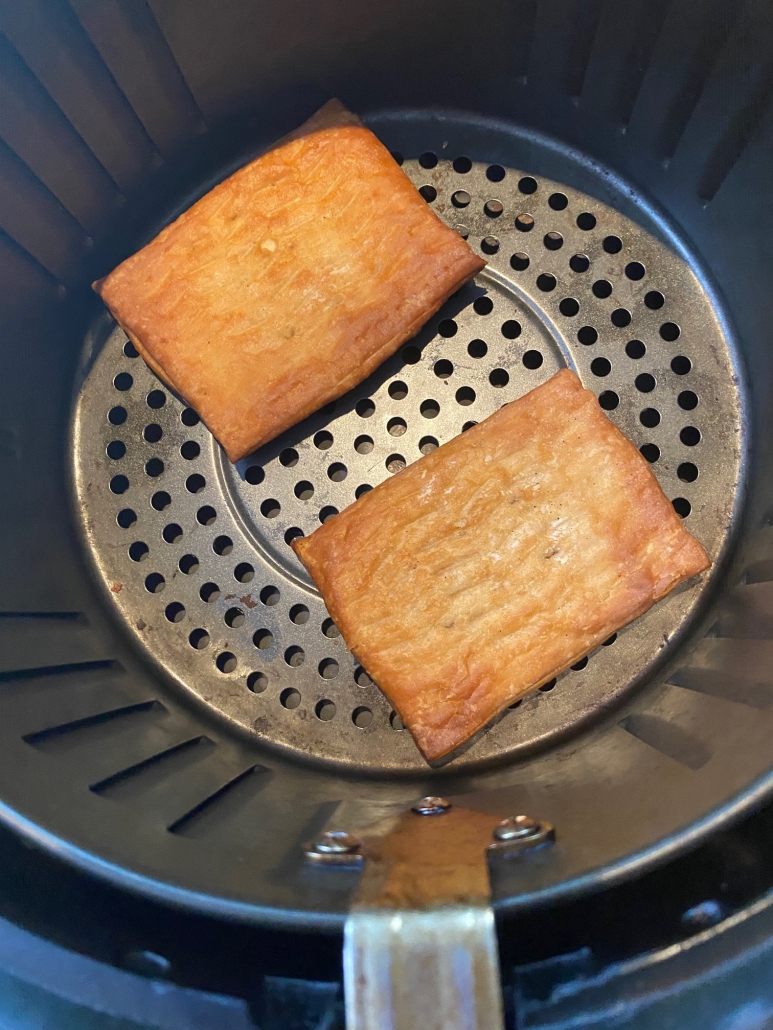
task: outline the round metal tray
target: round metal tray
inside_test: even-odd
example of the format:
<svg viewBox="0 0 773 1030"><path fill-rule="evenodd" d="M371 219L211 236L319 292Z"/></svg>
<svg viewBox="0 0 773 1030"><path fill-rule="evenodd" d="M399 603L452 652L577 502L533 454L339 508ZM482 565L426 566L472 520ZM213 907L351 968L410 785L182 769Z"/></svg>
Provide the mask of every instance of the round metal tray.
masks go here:
<svg viewBox="0 0 773 1030"><path fill-rule="evenodd" d="M769 790L771 718L769 582L773 541L761 499L753 522L744 500L750 423L732 330L700 260L675 230L628 182L553 140L503 122L435 112L400 111L368 120L442 216L467 229L473 247L491 236L488 270L360 388L235 469L225 464L206 430L131 352L95 296L75 293L65 301L39 352L18 355L23 375L35 374L37 391L22 433L46 467L28 467L27 487L58 472L56 440L68 463L77 539L69 535L64 494L33 509L35 543L8 556L18 586L0 627L7 657L2 675L0 818L28 838L98 876L173 904L267 924L330 929L341 925L356 878L305 869L301 847L322 827L350 812L437 793L503 816L523 811L556 825L558 845L532 862L507 864L493 875L496 908L527 908L623 879L691 844L761 799ZM435 771L424 765L376 687L361 676L284 538L289 530L311 533L325 507L341 509L366 487L536 384L569 361L635 443L660 449L653 467L669 497L690 502L686 523L711 551L715 568L702 586L691 583L547 690L523 700L459 760ZM258 122L245 120L236 135L228 128L200 137L179 166L162 169L105 240L90 260L95 278L156 234L164 223L268 143ZM88 312L94 314L77 371L66 352L67 333L82 333ZM70 439L60 421L63 383L76 373ZM589 257L588 271L571 268L576 253ZM645 266L641 280L625 274L632 261ZM611 296L596 296L594 282L611 282ZM515 227L521 213L535 219L528 232ZM678 325L678 339L663 339L661 326ZM659 425L641 423L648 408L660 413ZM583 326L599 333L595 343L580 342ZM701 435L694 445L680 437L692 425ZM460 189L471 195L465 208L450 199ZM632 313L627 327L611 318L619 309ZM639 375L654 377L654 390L638 388ZM678 401L688 390L698 398L692 409ZM576 316L560 309L568 298L578 302ZM595 216L593 229L577 225L583 213ZM597 358L610 363L608 375L596 374ZM550 206L556 193L567 196L566 208ZM730 565L740 536L744 553ZM469 172L452 164L467 155Z"/></svg>
<svg viewBox="0 0 773 1030"><path fill-rule="evenodd" d="M742 403L727 327L708 289L674 241L665 241L645 209L638 222L589 194L518 168L473 161L456 147L432 151L430 140L417 159L397 158L432 208L489 261L487 269L455 295L419 334L360 386L233 467L193 411L154 376L121 330L105 317L96 332L99 350L80 389L74 417L74 482L86 541L109 595L137 641L176 683L241 729L290 754L372 773L421 772L425 762L377 686L350 653L289 542L309 533L374 486L567 366L574 368L611 418L642 451L679 514L717 563L731 530L741 472ZM458 770L513 759L563 736L622 698L673 650L711 582L711 573L684 587L552 682L520 702L454 763Z"/></svg>

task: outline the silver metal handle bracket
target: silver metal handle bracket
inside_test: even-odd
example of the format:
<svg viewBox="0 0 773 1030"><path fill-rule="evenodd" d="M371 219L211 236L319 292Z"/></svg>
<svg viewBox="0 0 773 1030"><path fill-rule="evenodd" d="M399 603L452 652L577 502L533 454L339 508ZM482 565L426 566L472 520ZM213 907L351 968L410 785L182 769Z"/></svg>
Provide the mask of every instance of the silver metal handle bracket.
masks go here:
<svg viewBox="0 0 773 1030"><path fill-rule="evenodd" d="M442 798L424 798L408 810L394 811L364 825L329 828L305 848L307 860L317 865L363 869L360 884L344 928L344 980L348 1030L502 1030L503 1020L497 941L491 901L487 858L508 858L550 843L554 838L553 826L524 816L500 817L455 807Z"/></svg>

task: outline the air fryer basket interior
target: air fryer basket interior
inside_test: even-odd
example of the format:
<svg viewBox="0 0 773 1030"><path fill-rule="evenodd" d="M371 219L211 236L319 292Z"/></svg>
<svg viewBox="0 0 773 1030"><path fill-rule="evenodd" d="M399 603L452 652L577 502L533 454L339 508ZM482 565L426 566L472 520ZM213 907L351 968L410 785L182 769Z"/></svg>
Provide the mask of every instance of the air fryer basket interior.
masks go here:
<svg viewBox="0 0 773 1030"><path fill-rule="evenodd" d="M494 901L502 910L589 888L657 862L760 800L769 788L773 634L768 317L773 11L763 2L528 0L515 4L308 4L300 15L278 4L108 0L28 0L0 4L0 250L3 315L0 439L3 491L0 801L3 818L25 835L102 876L168 900L256 920L319 927L340 925L355 878L304 869L300 848L345 801L362 807L439 792L493 813L528 812L557 826L559 846L496 872ZM677 594L546 690L526 699L453 763L428 769L375 686L350 656L286 543L430 449L568 364L574 365L612 417L642 448L676 508L716 558L710 577ZM232 469L191 411L147 370L88 287L215 182L334 96L363 115L437 211L486 255L490 267L361 388Z"/></svg>

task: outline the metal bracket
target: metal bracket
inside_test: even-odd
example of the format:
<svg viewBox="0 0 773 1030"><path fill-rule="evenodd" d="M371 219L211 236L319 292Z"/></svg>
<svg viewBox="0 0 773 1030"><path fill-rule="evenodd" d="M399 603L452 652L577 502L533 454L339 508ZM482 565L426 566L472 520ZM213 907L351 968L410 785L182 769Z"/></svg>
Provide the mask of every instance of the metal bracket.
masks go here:
<svg viewBox="0 0 773 1030"><path fill-rule="evenodd" d="M346 920L344 944L344 977L347 1030L497 1030L503 1026L503 1017L497 943L493 913L489 905L443 907L429 911L355 910Z"/></svg>
<svg viewBox="0 0 773 1030"><path fill-rule="evenodd" d="M362 868L362 877L344 931L344 979L348 1030L497 1030L503 1023L498 953L487 863L488 856L509 857L553 841L553 827L522 815L506 819L453 806L443 798L424 798L410 809L386 812L371 825L329 829L305 849L308 860L316 864Z"/></svg>

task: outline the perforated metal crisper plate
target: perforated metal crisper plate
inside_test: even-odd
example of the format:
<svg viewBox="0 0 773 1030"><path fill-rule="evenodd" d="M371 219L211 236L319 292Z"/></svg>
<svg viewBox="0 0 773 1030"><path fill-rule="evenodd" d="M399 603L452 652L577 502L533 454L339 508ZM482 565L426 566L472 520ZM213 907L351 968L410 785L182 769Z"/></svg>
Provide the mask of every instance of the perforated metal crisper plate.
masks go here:
<svg viewBox="0 0 773 1030"><path fill-rule="evenodd" d="M642 449L675 507L715 560L721 555L735 508L742 453L742 420L737 378L722 321L700 279L677 252L616 211L572 189L510 169L427 153L403 166L429 204L490 261L487 270L457 294L421 333L361 386L233 468L196 415L158 381L106 315L94 329L74 417L74 483L85 536L109 596L140 643L181 687L264 742L300 755L369 771L420 770L427 767L386 700L350 654L290 545L387 477L541 383L564 365L573 366L618 426ZM509 757L566 732L632 688L677 639L708 585L709 576L679 591L558 679L518 704L454 763L454 768Z"/></svg>

